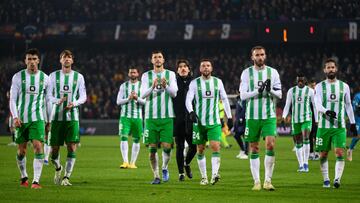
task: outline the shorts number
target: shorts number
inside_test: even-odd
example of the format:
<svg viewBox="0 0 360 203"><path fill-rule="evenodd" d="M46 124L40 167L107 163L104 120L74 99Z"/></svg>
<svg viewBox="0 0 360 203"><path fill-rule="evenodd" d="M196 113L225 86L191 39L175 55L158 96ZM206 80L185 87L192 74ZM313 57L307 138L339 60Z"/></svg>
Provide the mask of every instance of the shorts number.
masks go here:
<svg viewBox="0 0 360 203"><path fill-rule="evenodd" d="M316 138L316 145L321 146L323 145L323 139L321 138Z"/></svg>
<svg viewBox="0 0 360 203"><path fill-rule="evenodd" d="M144 138L148 138L149 136L149 130L145 130L143 134L144 136Z"/></svg>
<svg viewBox="0 0 360 203"><path fill-rule="evenodd" d="M244 135L247 136L249 133L249 128L247 127L246 126Z"/></svg>
<svg viewBox="0 0 360 203"><path fill-rule="evenodd" d="M197 132L193 131L193 140L199 140L200 139L199 132Z"/></svg>

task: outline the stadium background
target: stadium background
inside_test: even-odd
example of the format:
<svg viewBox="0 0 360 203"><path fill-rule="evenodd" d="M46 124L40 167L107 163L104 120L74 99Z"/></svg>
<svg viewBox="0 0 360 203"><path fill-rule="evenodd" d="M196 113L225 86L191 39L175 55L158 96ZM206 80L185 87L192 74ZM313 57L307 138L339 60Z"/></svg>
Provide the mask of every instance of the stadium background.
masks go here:
<svg viewBox="0 0 360 203"><path fill-rule="evenodd" d="M6 92L10 87L12 75L24 67L23 60L23 52L28 47L38 47L42 54L40 67L46 74L60 68L58 56L62 49L71 49L75 55L75 68L85 76L88 98L87 102L81 108L81 117L85 127L81 133L115 134L117 130L107 131L90 120L97 119L119 119L119 109L116 105L116 97L119 86L127 77L127 69L133 65L145 72L151 65L149 58L152 49L164 49L167 68L174 70L176 59L183 58L189 59L195 75L198 75L199 60L203 57L214 59L215 75L223 79L228 94L237 94L241 71L251 64L249 49L253 46L260 44L266 47L268 56L267 64L278 69L282 81L284 94L294 83L296 73L301 71L310 79L318 81L323 80L322 61L328 57L335 57L339 63L339 78L350 84L352 93L356 92L359 85L357 78L360 72L360 59L359 44L360 38L359 15L356 11L360 7L358 1L345 1L333 0L322 6L322 1L301 1L284 0L262 1L241 1L235 0L219 1L215 0L197 1L190 0L176 1L172 0L160 1L118 1L106 0L101 2L90 0L64 1L26 1L26 2L6 0L2 4L0 10L0 38L1 42L0 53L0 79L3 83L0 88L0 119L3 124L9 114ZM281 114L285 99L278 101L277 114ZM107 121L115 126L117 121ZM0 134L5 134L3 129Z"/></svg>
<svg viewBox="0 0 360 203"><path fill-rule="evenodd" d="M111 0L55 0L51 1L31 0L27 1L5 0L0 3L0 82L0 120L1 124L0 135L6 135L7 119L9 112L6 94L10 87L12 75L24 67L23 54L26 48L36 47L42 52L41 69L48 74L60 68L59 53L64 49L71 49L75 55L75 69L82 73L85 78L88 97L87 102L81 106L81 120L84 134L116 134L119 109L116 105L116 97L119 85L127 79L127 69L133 65L145 71L152 67L149 58L152 49L160 49L164 51L166 60L166 67L174 71L176 59L185 58L189 60L195 75L199 74L199 60L203 57L214 59L214 74L223 80L227 94L238 94L239 80L242 70L251 64L249 49L255 45L264 45L267 50L267 64L276 68L279 72L283 87L283 96L294 85L296 73L302 71L309 80L313 79L318 82L324 79L322 71L322 61L329 56L335 58L339 64L339 78L349 84L352 94L359 91L360 59L360 2L355 0L332 0L328 1L314 0L201 0L163 0L125 0L121 1ZM285 100L284 96L278 103L277 114L281 115ZM111 133L103 133L101 126L111 129ZM355 177L353 185L358 185L359 177ZM147 159L145 154L138 159ZM1 139L4 143L11 139ZM357 171L356 167L348 170Z"/></svg>

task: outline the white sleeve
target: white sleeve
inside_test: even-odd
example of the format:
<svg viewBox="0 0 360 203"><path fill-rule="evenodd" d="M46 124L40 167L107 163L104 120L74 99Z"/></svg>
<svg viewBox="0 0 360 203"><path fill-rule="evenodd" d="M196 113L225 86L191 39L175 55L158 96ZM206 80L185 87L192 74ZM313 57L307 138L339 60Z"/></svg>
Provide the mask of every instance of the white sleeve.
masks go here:
<svg viewBox="0 0 360 203"><path fill-rule="evenodd" d="M186 108L189 113L193 111L194 111L193 108L192 102L194 98L196 91L196 86L194 81L196 80L194 80L190 82L189 89L187 93L185 102Z"/></svg>
<svg viewBox="0 0 360 203"><path fill-rule="evenodd" d="M351 124L355 124L355 121L353 109L351 101L350 92L349 86L347 85L345 85L345 104L346 112Z"/></svg>
<svg viewBox="0 0 360 203"><path fill-rule="evenodd" d="M310 89L310 97L313 108L315 121L317 124L318 120L318 112L316 108L315 99L314 101L315 94L313 89Z"/></svg>
<svg viewBox="0 0 360 203"><path fill-rule="evenodd" d="M78 99L75 101L73 103L74 106L78 106L86 102L87 98L86 90L85 85L84 77L81 75L80 74L79 81L79 95L80 95Z"/></svg>
<svg viewBox="0 0 360 203"><path fill-rule="evenodd" d="M228 99L227 95L222 82L223 81L219 80L219 87L220 97L223 103L224 109L225 112L228 119L231 119L232 118L230 105Z"/></svg>
<svg viewBox="0 0 360 203"><path fill-rule="evenodd" d="M272 94L279 99L283 98L282 97L282 88L280 79L279 75L277 71L274 71L275 75L274 73L274 80L270 82L272 83L270 93Z"/></svg>
<svg viewBox="0 0 360 203"><path fill-rule="evenodd" d="M284 106L282 117L285 119L287 116L289 112L290 107L291 107L293 95L292 92L292 88L290 88L287 93L286 101L285 108Z"/></svg>
<svg viewBox="0 0 360 203"><path fill-rule="evenodd" d="M249 86L248 69L247 69L243 71L241 75L240 85L239 89L240 95L241 100L246 100L250 98L254 97L259 94L257 89L251 92L249 92Z"/></svg>
<svg viewBox="0 0 360 203"><path fill-rule="evenodd" d="M147 84L149 83L147 75L149 74L146 73L142 75L141 81L140 96L143 100L144 99L149 96L152 91L153 91L153 87L147 88Z"/></svg>
<svg viewBox="0 0 360 203"><path fill-rule="evenodd" d="M129 98L124 98L124 85L122 85L124 84L120 85L119 91L117 97L117 102L116 100L117 105L122 105L127 103L128 101L129 103Z"/></svg>
<svg viewBox="0 0 360 203"><path fill-rule="evenodd" d="M44 112L43 111L44 117L46 122L49 123L51 120L52 106L53 104L49 101L48 92L47 92L49 84L50 84L50 77L46 75L45 76L45 102L44 100L45 105Z"/></svg>
<svg viewBox="0 0 360 203"><path fill-rule="evenodd" d="M315 106L317 111L323 114L326 114L324 113L328 110L322 105L322 92L321 83L320 83L316 85L315 90L315 98L314 96Z"/></svg>
<svg viewBox="0 0 360 203"><path fill-rule="evenodd" d="M141 105L144 105L146 101L146 99L144 99L138 96L137 100L135 101Z"/></svg>
<svg viewBox="0 0 360 203"><path fill-rule="evenodd" d="M54 98L55 89L56 85L55 72L51 74L50 74L49 78L49 82L47 87L46 94L47 100L53 104L57 104L59 103L61 99L59 99L55 97Z"/></svg>
<svg viewBox="0 0 360 203"><path fill-rule="evenodd" d="M20 84L21 86L21 81L20 77L16 77L19 75L17 74L15 74L12 79L12 82L10 90L10 102L9 100L10 111L12 115L13 119L17 118L19 117L17 108L16 103L19 95L20 89L21 91Z"/></svg>
<svg viewBox="0 0 360 203"><path fill-rule="evenodd" d="M167 85L166 90L170 95L172 98L176 97L177 93L178 90L176 77L174 72L170 72L169 83L169 85Z"/></svg>

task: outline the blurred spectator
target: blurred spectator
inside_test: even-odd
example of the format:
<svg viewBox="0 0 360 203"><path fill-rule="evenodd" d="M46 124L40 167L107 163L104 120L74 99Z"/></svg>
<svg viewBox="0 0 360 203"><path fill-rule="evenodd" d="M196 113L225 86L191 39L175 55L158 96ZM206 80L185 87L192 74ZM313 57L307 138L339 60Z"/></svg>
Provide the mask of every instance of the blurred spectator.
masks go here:
<svg viewBox="0 0 360 203"><path fill-rule="evenodd" d="M0 5L0 23L16 23L20 24L35 23L64 22L69 21L82 22L86 21L90 22L113 21L191 21L204 20L208 21L223 20L280 20L284 21L336 19L350 19L359 18L360 2L357 0L330 0L326 1L314 0L200 0L124 0L120 1L116 0L53 0L49 1L37 0L20 1L16 0L4 0Z"/></svg>
<svg viewBox="0 0 360 203"><path fill-rule="evenodd" d="M119 86L126 78L126 72L128 67L136 65L140 70L145 71L149 69L150 65L149 54L151 50L146 48L139 50L125 49L127 50L112 49L88 50L84 48L73 48L75 55L75 69L83 74L85 78L88 95L88 101L82 106L81 117L84 118L95 119L100 118L109 119L117 119L119 115L119 110L116 104L116 97ZM278 69L282 83L284 95L290 87L294 85L296 74L300 70L310 79L323 80L322 63L325 58L330 57L334 57L338 58L339 64L339 77L350 85L351 89L360 87L359 81L357 77L360 75L360 47L345 45L336 47L337 52L330 52L328 53L324 50L332 50L332 47L326 47L320 48L316 45L309 45L301 47L297 45L290 47L280 47L275 45L267 48L268 59L266 64ZM252 64L249 58L249 47L233 46L235 47L197 48L192 47L184 48L176 48L166 49L165 52L167 62L166 66L170 69L174 70L175 62L177 58L185 58L189 60L196 77L199 73L199 60L204 57L214 59L215 72L214 75L222 79L226 90L228 94L237 94L239 86L241 71ZM0 58L0 81L4 81L0 88L0 117L2 120L6 117L8 110L8 102L5 95L10 87L12 75L24 67L21 56L15 57L6 57ZM54 51L48 51L44 56L42 68L45 73L50 73L55 70L59 69L58 53ZM284 99L278 101L278 107L283 107Z"/></svg>

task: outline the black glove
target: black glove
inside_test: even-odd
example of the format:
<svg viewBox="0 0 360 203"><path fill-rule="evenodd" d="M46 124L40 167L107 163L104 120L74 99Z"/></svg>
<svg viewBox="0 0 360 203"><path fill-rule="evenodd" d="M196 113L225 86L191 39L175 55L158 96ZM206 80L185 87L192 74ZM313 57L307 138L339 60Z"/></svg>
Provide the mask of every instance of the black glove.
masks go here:
<svg viewBox="0 0 360 203"><path fill-rule="evenodd" d="M286 120L282 119L280 125L284 130L286 128L285 121Z"/></svg>
<svg viewBox="0 0 360 203"><path fill-rule="evenodd" d="M232 118L228 118L227 121L227 125L229 129L230 130L231 130L233 126L233 122Z"/></svg>
<svg viewBox="0 0 360 203"><path fill-rule="evenodd" d="M350 130L352 134L352 136L356 137L358 133L357 134L356 124L350 124Z"/></svg>
<svg viewBox="0 0 360 203"><path fill-rule="evenodd" d="M268 79L265 81L266 91L269 92L271 91L271 81L272 80Z"/></svg>
<svg viewBox="0 0 360 203"><path fill-rule="evenodd" d="M335 112L331 110L328 110L324 113L329 117L335 119L336 119L336 112Z"/></svg>
<svg viewBox="0 0 360 203"><path fill-rule="evenodd" d="M189 120L194 123L197 123L198 122L198 118L195 112L193 111L189 113Z"/></svg>
<svg viewBox="0 0 360 203"><path fill-rule="evenodd" d="M263 82L265 83L261 83L263 84L259 87L258 92L261 94L264 90L266 86L266 82Z"/></svg>

